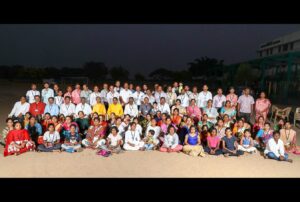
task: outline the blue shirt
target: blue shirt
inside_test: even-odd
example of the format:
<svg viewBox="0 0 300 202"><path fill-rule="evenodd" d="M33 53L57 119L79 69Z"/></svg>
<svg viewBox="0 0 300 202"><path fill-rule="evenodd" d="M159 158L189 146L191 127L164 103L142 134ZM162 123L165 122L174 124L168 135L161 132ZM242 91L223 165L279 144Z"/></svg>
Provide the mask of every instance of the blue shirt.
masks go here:
<svg viewBox="0 0 300 202"><path fill-rule="evenodd" d="M51 116L55 116L53 115L57 116L59 113L59 106L55 104L49 105L48 103L45 108L44 114L45 113L50 113Z"/></svg>
<svg viewBox="0 0 300 202"><path fill-rule="evenodd" d="M41 124L37 123L34 124L36 125L34 125L36 129L36 132L39 134L37 135L42 135L42 128ZM28 123L25 127L26 130L29 130L30 126Z"/></svg>
<svg viewBox="0 0 300 202"><path fill-rule="evenodd" d="M233 136L230 138L229 138L226 136L225 135L222 139L224 142L225 140L225 145L227 149L231 150L235 150L235 145L234 144L237 139L235 136Z"/></svg>

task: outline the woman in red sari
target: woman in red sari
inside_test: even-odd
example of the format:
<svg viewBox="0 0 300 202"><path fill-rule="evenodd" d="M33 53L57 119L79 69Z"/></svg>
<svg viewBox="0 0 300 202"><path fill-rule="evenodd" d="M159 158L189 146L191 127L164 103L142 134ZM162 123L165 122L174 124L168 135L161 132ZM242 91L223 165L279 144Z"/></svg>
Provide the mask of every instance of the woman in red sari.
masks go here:
<svg viewBox="0 0 300 202"><path fill-rule="evenodd" d="M16 122L14 125L14 130L11 130L8 134L6 138L6 144L4 152L4 156L13 155L13 154L18 155L25 152L33 150L35 146L33 142L30 140L30 136L27 130L24 129L23 130L20 122Z"/></svg>
<svg viewBox="0 0 300 202"><path fill-rule="evenodd" d="M267 115L271 106L271 104L270 100L266 98L266 96L265 92L261 92L260 94L260 98L257 99L255 104L256 120L260 117L258 116L263 116L264 120L267 120Z"/></svg>
<svg viewBox="0 0 300 202"><path fill-rule="evenodd" d="M173 113L171 117L172 121L172 123L176 125L176 126L180 126L179 125L181 122L181 116L179 114L179 109L175 108L173 111Z"/></svg>

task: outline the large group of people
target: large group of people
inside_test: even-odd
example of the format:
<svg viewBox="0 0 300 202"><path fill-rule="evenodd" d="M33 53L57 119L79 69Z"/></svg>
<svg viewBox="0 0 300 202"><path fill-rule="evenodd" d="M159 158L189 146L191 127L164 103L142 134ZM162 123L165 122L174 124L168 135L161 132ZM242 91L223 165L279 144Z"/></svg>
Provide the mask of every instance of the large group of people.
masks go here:
<svg viewBox="0 0 300 202"><path fill-rule="evenodd" d="M104 155L129 151L136 151L157 150L161 152L182 152L188 155L204 157L208 155L240 156L246 153L252 154L260 151L264 157L281 161L293 162L289 158L288 153L300 154L300 150L296 143L296 132L291 128L291 124L285 120L279 120L272 129L267 117L271 104L265 93L261 92L259 97L255 100L251 94L249 88L245 88L240 96L236 94L234 87L229 87L228 94L224 94L224 89L218 87L217 92L214 96L206 84L199 93L198 86L193 86L191 90L189 86L176 82L169 86L162 86L156 83L152 89L145 84L135 86L126 82L121 86L120 81L116 81L113 85L103 84L102 88L96 85L90 90L87 84L71 86L67 86L66 91L62 90L58 84L54 84L52 89L47 82L43 84L43 89L39 91L36 84L31 84L31 89L27 91L26 96L21 96L20 101L16 102L6 121L6 126L2 133L2 143L5 147L4 156L21 154L28 151L49 152L80 152L84 149L91 149L96 150L98 154Z"/></svg>

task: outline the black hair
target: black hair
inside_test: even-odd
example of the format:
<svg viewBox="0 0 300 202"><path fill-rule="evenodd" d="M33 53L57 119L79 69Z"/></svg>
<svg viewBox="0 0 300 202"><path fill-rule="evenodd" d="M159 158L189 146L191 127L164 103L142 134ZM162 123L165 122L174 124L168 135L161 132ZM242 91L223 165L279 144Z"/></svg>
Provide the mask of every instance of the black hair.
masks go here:
<svg viewBox="0 0 300 202"><path fill-rule="evenodd" d="M11 118L7 118L6 121L7 124L9 120L10 122L10 120L13 121L13 119Z"/></svg>
<svg viewBox="0 0 300 202"><path fill-rule="evenodd" d="M50 127L51 126L55 127L53 123L49 123L51 124L48 124L48 130Z"/></svg>
<svg viewBox="0 0 300 202"><path fill-rule="evenodd" d="M112 126L110 130L111 133L113 129L116 130L117 134L119 132L118 128L116 126Z"/></svg>
<svg viewBox="0 0 300 202"><path fill-rule="evenodd" d="M150 132L151 135L154 135L156 133L154 132L156 131L152 130L147 131Z"/></svg>

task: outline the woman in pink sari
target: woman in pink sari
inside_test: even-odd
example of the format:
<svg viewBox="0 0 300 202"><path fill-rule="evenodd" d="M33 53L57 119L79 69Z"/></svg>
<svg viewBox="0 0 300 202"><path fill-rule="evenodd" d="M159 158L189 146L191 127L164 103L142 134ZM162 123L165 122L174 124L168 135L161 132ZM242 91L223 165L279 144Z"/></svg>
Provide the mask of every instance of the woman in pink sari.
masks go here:
<svg viewBox="0 0 300 202"><path fill-rule="evenodd" d="M261 116L265 117L264 118L264 120L267 120L267 115L271 106L271 104L270 100L266 98L266 96L265 92L261 92L260 94L260 98L257 99L255 104L256 120Z"/></svg>
<svg viewBox="0 0 300 202"><path fill-rule="evenodd" d="M199 120L201 120L201 111L197 105L196 104L195 99L191 99L190 104L191 105L187 107L187 112L188 116L192 118L196 124L197 123L198 123Z"/></svg>
<svg viewBox="0 0 300 202"><path fill-rule="evenodd" d="M226 97L226 100L229 100L231 104L232 109L233 108L236 108L237 104L238 96L234 93L235 91L234 87L230 87L229 89L229 93Z"/></svg>

